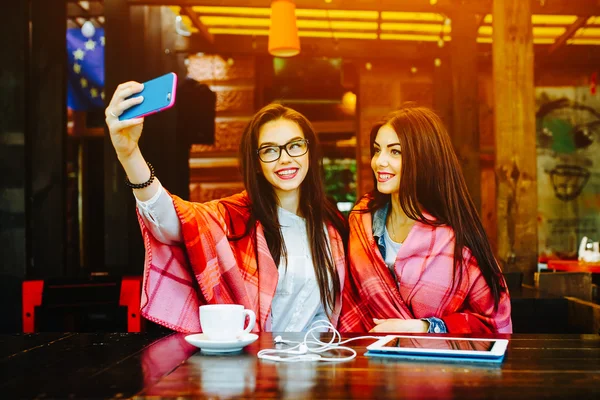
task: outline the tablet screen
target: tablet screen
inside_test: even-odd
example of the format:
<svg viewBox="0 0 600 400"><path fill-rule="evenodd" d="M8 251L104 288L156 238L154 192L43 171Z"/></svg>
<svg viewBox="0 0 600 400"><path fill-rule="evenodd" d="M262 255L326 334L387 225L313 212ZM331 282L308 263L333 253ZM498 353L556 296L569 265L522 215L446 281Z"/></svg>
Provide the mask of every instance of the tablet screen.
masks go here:
<svg viewBox="0 0 600 400"><path fill-rule="evenodd" d="M466 339L462 340L452 339L417 338L403 337L397 337L383 344L382 348L420 348L446 350L477 351L490 351L495 343L493 340L472 340Z"/></svg>

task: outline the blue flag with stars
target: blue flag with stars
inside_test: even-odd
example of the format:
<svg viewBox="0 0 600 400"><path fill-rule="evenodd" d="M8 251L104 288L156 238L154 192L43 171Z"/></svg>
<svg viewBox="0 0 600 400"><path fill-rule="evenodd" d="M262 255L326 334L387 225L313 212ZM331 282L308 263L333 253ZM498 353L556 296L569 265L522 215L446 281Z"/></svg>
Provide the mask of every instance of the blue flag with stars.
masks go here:
<svg viewBox="0 0 600 400"><path fill-rule="evenodd" d="M93 36L89 38L83 36L81 29L75 28L67 29L68 83L67 100L68 106L74 110L79 111L83 111L100 108L104 108L104 50L105 40L103 28L97 28Z"/></svg>

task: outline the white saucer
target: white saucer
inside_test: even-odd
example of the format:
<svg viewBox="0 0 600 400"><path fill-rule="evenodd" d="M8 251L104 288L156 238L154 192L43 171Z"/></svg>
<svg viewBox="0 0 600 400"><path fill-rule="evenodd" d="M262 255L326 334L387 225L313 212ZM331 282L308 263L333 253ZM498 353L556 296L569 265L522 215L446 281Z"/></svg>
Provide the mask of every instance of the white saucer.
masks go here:
<svg viewBox="0 0 600 400"><path fill-rule="evenodd" d="M205 334L200 333L198 334L193 334L185 336L185 340L192 345L201 348L202 352L207 353L226 353L239 352L246 346L254 342L258 339L258 335L251 333L246 334L237 340L231 341L217 341L208 339Z"/></svg>

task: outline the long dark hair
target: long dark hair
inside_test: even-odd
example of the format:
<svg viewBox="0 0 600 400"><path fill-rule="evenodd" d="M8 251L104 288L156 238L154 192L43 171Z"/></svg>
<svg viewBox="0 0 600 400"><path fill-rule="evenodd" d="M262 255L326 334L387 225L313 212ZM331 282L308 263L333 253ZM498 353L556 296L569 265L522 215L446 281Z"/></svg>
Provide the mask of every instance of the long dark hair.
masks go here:
<svg viewBox="0 0 600 400"><path fill-rule="evenodd" d="M455 237L453 286L458 275L458 286L462 279L463 251L466 246L475 258L479 268L494 297L495 309L498 307L501 294L506 288L500 267L494 255L475 206L469 194L459 162L452 146L450 138L440 118L430 109L407 104L397 111L390 114L372 128L370 135L371 157L374 153L374 143L379 129L386 125L392 127L398 136L402 154L402 163L399 193L399 202L404 212L409 218L431 226L447 225L453 229ZM375 186L373 196L367 207L371 211L381 208L390 201L390 195L380 193ZM435 219L431 220L423 215L424 210Z"/></svg>
<svg viewBox="0 0 600 400"><path fill-rule="evenodd" d="M336 298L341 293L340 280L323 225L328 222L338 231L345 243L347 239L347 224L335 206L326 197L323 180L322 156L316 134L307 118L296 111L278 104L270 104L258 111L246 127L241 139L240 150L240 164L246 190L250 199L251 215L245 234L251 234L257 220L262 224L269 250L277 266L282 257L287 261L287 253L278 221L278 199L272 186L261 173L261 165L257 154L259 133L262 126L271 121L282 119L286 119L298 124L309 144L309 168L306 176L300 186L299 211L306 221L308 238L316 277L320 292L320 297L327 314L334 308ZM330 278L333 289L329 289Z"/></svg>

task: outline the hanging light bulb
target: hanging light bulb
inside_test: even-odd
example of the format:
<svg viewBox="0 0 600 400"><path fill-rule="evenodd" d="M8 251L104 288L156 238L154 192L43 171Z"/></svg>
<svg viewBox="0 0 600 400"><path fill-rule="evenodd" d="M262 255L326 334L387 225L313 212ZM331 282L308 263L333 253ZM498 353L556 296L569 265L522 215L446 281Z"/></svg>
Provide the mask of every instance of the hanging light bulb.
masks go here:
<svg viewBox="0 0 600 400"><path fill-rule="evenodd" d="M87 38L90 38L94 36L95 32L95 28L94 24L90 21L86 21L82 26L81 29L82 35Z"/></svg>
<svg viewBox="0 0 600 400"><path fill-rule="evenodd" d="M300 45L295 13L295 3L291 0L273 0L271 7L271 20L269 33L268 48L270 54L279 57L290 57L299 54L300 50Z"/></svg>

